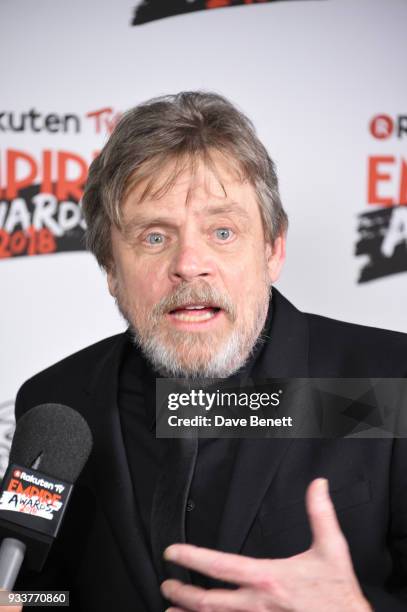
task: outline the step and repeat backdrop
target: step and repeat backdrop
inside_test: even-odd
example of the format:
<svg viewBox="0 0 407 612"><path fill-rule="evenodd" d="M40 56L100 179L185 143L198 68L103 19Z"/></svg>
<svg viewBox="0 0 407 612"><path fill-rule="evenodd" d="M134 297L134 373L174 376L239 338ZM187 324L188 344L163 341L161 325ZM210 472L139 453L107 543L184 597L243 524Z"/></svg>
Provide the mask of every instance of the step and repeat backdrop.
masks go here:
<svg viewBox="0 0 407 612"><path fill-rule="evenodd" d="M15 394L25 379L72 352L125 328L106 287L105 276L84 248L84 226L79 205L89 164L107 139L122 112L145 99L162 94L195 89L213 90L226 96L251 117L277 166L283 200L290 219L287 263L278 286L298 308L340 319L407 332L407 82L405 77L407 4L404 0L289 0L283 1L215 0L90 0L62 3L51 0L3 0L0 6L0 44L3 60L0 67L0 254L1 303L0 402L0 471L4 466L14 425L13 412Z"/></svg>

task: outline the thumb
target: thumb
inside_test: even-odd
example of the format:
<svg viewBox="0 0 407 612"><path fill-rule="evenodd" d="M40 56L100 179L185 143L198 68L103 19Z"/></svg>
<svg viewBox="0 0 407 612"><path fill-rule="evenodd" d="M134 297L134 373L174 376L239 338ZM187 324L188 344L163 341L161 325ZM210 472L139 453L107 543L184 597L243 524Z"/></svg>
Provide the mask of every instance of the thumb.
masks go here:
<svg viewBox="0 0 407 612"><path fill-rule="evenodd" d="M347 551L347 544L339 525L334 506L330 497L328 489L328 479L319 478L312 481L307 490L306 497L306 507L313 536L313 548L317 548L322 552L328 554L333 552L337 555L343 547L343 551Z"/></svg>

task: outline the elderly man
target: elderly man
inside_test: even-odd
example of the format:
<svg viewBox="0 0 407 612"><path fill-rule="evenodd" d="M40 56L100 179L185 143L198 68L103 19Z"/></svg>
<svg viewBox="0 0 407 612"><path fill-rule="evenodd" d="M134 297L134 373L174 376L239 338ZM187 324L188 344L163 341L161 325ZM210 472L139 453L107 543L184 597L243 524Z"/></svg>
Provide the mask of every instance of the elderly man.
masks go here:
<svg viewBox="0 0 407 612"><path fill-rule="evenodd" d="M18 395L16 418L38 403L61 402L83 413L94 434L94 451L79 482L62 531L42 575L23 577L20 586L69 589L74 610L112 610L157 612L171 605L171 611L326 611L405 610L407 606L407 448L403 440L312 440L306 439L240 440L213 438L183 444L155 438L155 381L157 377L219 377L238 382L247 377L405 377L407 370L407 340L403 334L365 328L299 312L273 287L284 262L287 218L280 201L274 166L248 119L223 97L210 93L188 92L149 100L126 113L91 168L83 200L89 248L106 271L109 289L129 325L127 332L102 341L71 356L25 382Z"/></svg>

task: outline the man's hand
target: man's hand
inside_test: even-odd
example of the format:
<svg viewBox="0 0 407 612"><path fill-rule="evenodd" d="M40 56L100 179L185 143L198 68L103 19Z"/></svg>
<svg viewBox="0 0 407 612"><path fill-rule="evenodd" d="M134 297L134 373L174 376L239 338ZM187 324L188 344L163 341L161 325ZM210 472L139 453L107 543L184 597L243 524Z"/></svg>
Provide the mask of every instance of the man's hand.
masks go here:
<svg viewBox="0 0 407 612"><path fill-rule="evenodd" d="M329 493L327 480L317 478L309 485L306 496L306 505L313 536L312 547L305 552L286 559L256 559L233 554L229 554L185 544L176 544L168 547L164 553L165 559L214 578L238 585L238 589L204 589L174 580L166 580L161 587L163 595L174 604L167 612L203 611L208 612L320 612L368 612L371 608L362 593L354 572L346 540L341 531Z"/></svg>
<svg viewBox="0 0 407 612"><path fill-rule="evenodd" d="M1 605L0 607L0 611L3 612L22 612L23 610L23 606L21 605L9 605L11 606L5 605ZM0 589L0 591L4 591L4 589Z"/></svg>

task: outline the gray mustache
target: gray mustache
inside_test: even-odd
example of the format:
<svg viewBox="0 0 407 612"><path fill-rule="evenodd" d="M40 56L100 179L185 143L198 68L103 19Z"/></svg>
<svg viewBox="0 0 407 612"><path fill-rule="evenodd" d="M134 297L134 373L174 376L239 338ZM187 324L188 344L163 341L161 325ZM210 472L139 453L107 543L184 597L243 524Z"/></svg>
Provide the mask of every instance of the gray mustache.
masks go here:
<svg viewBox="0 0 407 612"><path fill-rule="evenodd" d="M215 305L225 311L233 321L236 317L236 309L229 297L212 287L204 281L201 281L199 285L190 285L188 284L180 285L171 295L164 298L154 306L151 314L155 318L160 316L185 304L185 302L196 303L206 302Z"/></svg>

